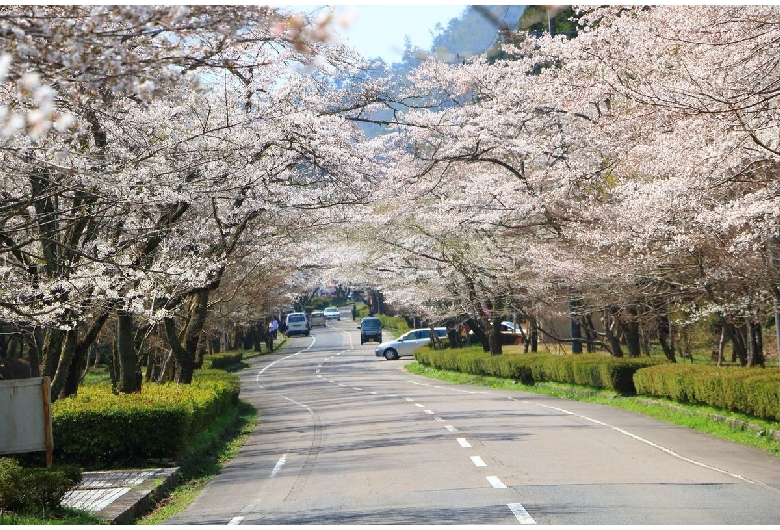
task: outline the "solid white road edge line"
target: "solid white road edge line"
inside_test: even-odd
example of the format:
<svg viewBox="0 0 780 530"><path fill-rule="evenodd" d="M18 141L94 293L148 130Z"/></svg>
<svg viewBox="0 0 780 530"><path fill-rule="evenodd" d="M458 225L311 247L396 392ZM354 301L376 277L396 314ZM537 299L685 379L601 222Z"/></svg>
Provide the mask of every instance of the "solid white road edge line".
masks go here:
<svg viewBox="0 0 780 530"><path fill-rule="evenodd" d="M777 489L766 484L754 481L740 475L715 467L703 463L683 456L670 449L665 447L615 426L560 408L527 401L509 397L509 400L556 410L565 414L576 416L599 425L609 428L662 451L673 457L691 464L723 474L744 482L757 485L774 490ZM407 380L409 383L432 387L432 385ZM473 392L481 394L492 395L488 392ZM457 392L461 390L447 388L448 390Z"/></svg>
<svg viewBox="0 0 780 530"><path fill-rule="evenodd" d="M683 456L670 449L655 443L618 427L607 424L598 420L556 407L523 401L525 403L532 404L546 408L552 409L566 414L575 416L599 425L609 428L662 451L673 457L688 463L723 474L750 484L758 484L758 483L746 478L719 468L714 467Z"/></svg>

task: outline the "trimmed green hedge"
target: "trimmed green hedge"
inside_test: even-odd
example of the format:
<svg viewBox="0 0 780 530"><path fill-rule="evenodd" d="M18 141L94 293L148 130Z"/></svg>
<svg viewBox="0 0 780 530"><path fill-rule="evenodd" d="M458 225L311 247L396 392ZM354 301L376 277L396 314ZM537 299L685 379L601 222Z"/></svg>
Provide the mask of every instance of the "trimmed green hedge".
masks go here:
<svg viewBox="0 0 780 530"><path fill-rule="evenodd" d="M23 468L14 458L0 458L0 512L5 511L36 513L43 511L50 511L59 507L66 493L81 481L82 474L80 469L74 466L54 466L48 469L42 468Z"/></svg>
<svg viewBox="0 0 780 530"><path fill-rule="evenodd" d="M241 362L243 358L243 352L227 352L216 354L206 355L204 358L204 367L209 367L213 369L225 369L231 366L233 366Z"/></svg>
<svg viewBox="0 0 780 530"><path fill-rule="evenodd" d="M608 389L627 395L635 394L663 398L682 403L705 405L769 420L780 421L780 371L761 368L720 367L708 365L670 364L663 357L617 358L606 355L590 354L557 356L546 354L506 354L493 356L473 349L449 350L434 350L429 345L415 351L415 358L422 364L436 368L474 374L506 378L527 384L546 381L587 386L599 389Z"/></svg>
<svg viewBox="0 0 780 530"><path fill-rule="evenodd" d="M721 367L710 365L678 365L648 367L634 374L634 382L638 393L672 400L677 402L707 405L770 420L780 420L780 371L761 368Z"/></svg>
<svg viewBox="0 0 780 530"><path fill-rule="evenodd" d="M238 376L219 370L198 370L191 385L167 384L145 384L141 393L131 394L113 394L109 383L81 387L77 396L56 401L52 406L52 420L55 458L60 462L74 463L94 468L134 465L151 458L174 458L192 435L208 427L218 415L237 402L240 385Z"/></svg>
<svg viewBox="0 0 780 530"><path fill-rule="evenodd" d="M401 335L410 329L406 321L403 317L394 317L383 314L374 314L373 316L379 319L382 325L383 330L393 329L398 331ZM369 309L365 306L357 306L357 321L359 322L361 319L369 316Z"/></svg>
<svg viewBox="0 0 780 530"><path fill-rule="evenodd" d="M409 330L408 324L404 318L400 317L394 317L386 315L381 314L377 314L376 317L380 319L383 329L393 329L397 330L401 334L402 334Z"/></svg>
<svg viewBox="0 0 780 530"><path fill-rule="evenodd" d="M633 375L637 370L660 363L665 361L655 358L617 358L605 355L592 354L557 356L546 354L507 354L491 356L489 353L466 350L434 350L428 346L415 351L415 357L420 363L437 368L474 374L508 378L527 384L546 381L580 385L612 390L625 394L632 394L636 391L633 381Z"/></svg>

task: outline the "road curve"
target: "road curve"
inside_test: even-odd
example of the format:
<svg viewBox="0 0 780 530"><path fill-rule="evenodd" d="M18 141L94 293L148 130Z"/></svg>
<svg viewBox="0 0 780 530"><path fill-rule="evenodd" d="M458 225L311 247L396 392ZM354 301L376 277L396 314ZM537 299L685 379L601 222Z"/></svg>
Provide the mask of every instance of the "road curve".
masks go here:
<svg viewBox="0 0 780 530"><path fill-rule="evenodd" d="M402 368L408 361L387 361L374 355L374 344L360 345L355 322L346 318L315 329L310 337L291 338L281 352L254 360L250 368L243 371L241 397L261 410L259 423L240 452L183 512L167 520L166 524L730 524L775 524L780 517L780 461L769 454L619 409L527 393L450 384L411 375Z"/></svg>

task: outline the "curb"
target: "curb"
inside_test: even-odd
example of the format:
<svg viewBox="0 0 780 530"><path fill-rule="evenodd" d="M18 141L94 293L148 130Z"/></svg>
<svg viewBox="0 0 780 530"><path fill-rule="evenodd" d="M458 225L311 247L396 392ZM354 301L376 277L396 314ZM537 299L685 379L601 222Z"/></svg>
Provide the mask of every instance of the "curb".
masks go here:
<svg viewBox="0 0 780 530"><path fill-rule="evenodd" d="M77 488L69 492L63 500L62 505L87 511L105 522L112 524L126 524L148 512L164 492L174 487L178 479L180 467L134 470L85 472Z"/></svg>

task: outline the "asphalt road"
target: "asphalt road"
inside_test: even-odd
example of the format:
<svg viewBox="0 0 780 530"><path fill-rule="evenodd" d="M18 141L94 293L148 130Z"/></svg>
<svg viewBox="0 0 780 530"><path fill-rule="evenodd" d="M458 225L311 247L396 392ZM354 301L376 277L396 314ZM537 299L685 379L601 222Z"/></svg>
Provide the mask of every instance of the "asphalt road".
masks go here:
<svg viewBox="0 0 780 530"><path fill-rule="evenodd" d="M241 397L260 409L260 422L237 457L233 459L184 512L166 520L166 524L578 524L776 524L780 517L780 459L759 451L611 407L564 400L533 394L450 384L415 376L402 369L408 360L390 361L374 356L374 343L361 345L355 323L344 317L307 337L291 338L280 353L259 358L243 373Z"/></svg>

